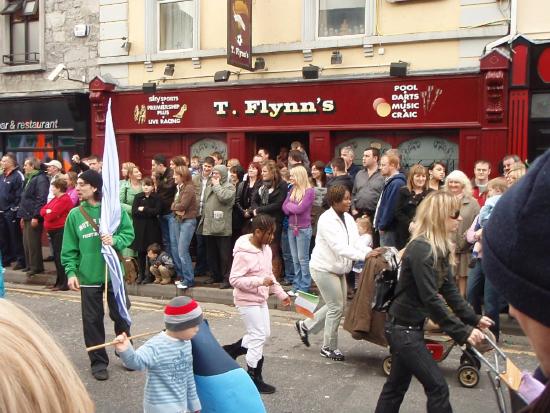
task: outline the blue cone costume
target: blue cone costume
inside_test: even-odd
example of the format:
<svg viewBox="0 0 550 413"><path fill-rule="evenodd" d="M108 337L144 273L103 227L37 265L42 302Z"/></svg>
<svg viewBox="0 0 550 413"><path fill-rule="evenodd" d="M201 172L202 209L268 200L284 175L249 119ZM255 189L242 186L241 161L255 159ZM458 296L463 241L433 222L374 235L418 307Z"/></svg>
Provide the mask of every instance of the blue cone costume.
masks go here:
<svg viewBox="0 0 550 413"><path fill-rule="evenodd" d="M197 391L202 407L201 413L265 413L266 411L259 393L255 385L246 371L239 366L224 350L213 335L206 320L200 324L199 332L192 340L193 366Z"/></svg>

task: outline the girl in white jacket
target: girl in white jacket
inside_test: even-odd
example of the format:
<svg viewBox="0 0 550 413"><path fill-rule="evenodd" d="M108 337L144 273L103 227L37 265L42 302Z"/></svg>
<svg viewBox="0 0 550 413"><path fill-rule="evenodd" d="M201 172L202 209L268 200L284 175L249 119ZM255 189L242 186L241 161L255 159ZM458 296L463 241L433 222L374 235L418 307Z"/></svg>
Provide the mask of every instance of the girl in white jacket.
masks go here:
<svg viewBox="0 0 550 413"><path fill-rule="evenodd" d="M296 321L296 328L303 343L308 347L310 346L308 335L318 333L324 326L324 336L323 345L320 351L321 356L338 361L344 361L344 356L338 348L338 329L343 313L347 291L346 279L345 275L351 271L353 260L364 260L366 256L372 249L368 247L359 250L356 246L359 235L357 227L352 217L348 212L351 204L351 195L347 188L341 185L335 185L328 190L327 199L331 207L321 215L318 222L316 239L310 262L310 268L311 274L323 298L325 305L315 312L313 319Z"/></svg>

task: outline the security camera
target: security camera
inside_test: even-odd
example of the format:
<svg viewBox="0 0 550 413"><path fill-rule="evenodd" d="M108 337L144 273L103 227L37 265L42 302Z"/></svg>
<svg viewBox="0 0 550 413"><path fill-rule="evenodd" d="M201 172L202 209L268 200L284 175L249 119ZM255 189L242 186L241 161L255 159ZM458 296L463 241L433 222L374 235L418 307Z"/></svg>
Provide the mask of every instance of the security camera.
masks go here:
<svg viewBox="0 0 550 413"><path fill-rule="evenodd" d="M56 67L49 75L47 80L54 81L58 79L62 71L66 69L65 65L62 63L61 63L56 66Z"/></svg>

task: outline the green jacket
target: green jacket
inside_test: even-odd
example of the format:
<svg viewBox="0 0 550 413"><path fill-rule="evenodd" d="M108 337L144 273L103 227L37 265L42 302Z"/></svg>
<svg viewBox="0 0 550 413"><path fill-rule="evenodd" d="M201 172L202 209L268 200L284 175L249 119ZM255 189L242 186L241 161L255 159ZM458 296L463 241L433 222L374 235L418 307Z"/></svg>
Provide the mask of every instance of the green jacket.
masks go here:
<svg viewBox="0 0 550 413"><path fill-rule="evenodd" d="M105 262L101 252L101 241L98 233L94 230L80 211L78 206L69 211L66 221L64 231L61 255L61 262L66 271L67 277L77 276L81 285L100 285L105 283ZM113 236L113 246L115 250L121 251L132 244L134 237L133 225L127 213L122 209L120 225ZM91 218L99 225L101 209L101 203L93 206L83 201L82 205Z"/></svg>
<svg viewBox="0 0 550 413"><path fill-rule="evenodd" d="M231 236L232 232L232 212L235 199L236 188L228 180L228 172L226 167L222 165L218 165L213 168L221 173L220 184L215 185L208 183L204 193L203 209L197 232L202 235L221 236Z"/></svg>

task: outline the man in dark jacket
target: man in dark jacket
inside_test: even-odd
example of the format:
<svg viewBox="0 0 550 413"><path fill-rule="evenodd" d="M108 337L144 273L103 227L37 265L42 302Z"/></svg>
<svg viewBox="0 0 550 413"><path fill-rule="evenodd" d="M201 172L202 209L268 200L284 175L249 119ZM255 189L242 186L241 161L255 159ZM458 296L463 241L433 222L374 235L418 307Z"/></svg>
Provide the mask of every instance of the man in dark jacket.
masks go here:
<svg viewBox="0 0 550 413"><path fill-rule="evenodd" d="M41 169L40 161L35 158L27 158L24 163L25 179L24 190L22 194L19 208L17 212L17 217L20 218L23 229L23 243L25 258L28 268L27 275L32 276L44 271L41 240L43 227L43 219L40 214L40 210L47 202L47 198L49 190L49 179Z"/></svg>
<svg viewBox="0 0 550 413"><path fill-rule="evenodd" d="M326 185L327 191L327 194L331 186L341 185L345 186L349 191L351 196L353 188L353 179L346 171L345 162L343 158L337 157L332 160L331 164L334 176L329 180L328 180ZM323 202L324 207L328 209L329 205L325 195Z"/></svg>
<svg viewBox="0 0 550 413"><path fill-rule="evenodd" d="M354 180L358 172L361 171L361 167L353 163L354 159L354 151L351 146L348 146L341 148L340 153L342 159L344 160L346 173Z"/></svg>
<svg viewBox="0 0 550 413"><path fill-rule="evenodd" d="M2 157L1 162L3 173L0 183L0 232L2 235L0 245L2 256L2 263L4 267L10 266L11 262L16 261L16 265L12 269L17 270L26 268L25 257L22 240L22 235L17 214L24 185L24 176L18 167L16 159L13 154L9 153Z"/></svg>
<svg viewBox="0 0 550 413"><path fill-rule="evenodd" d="M152 160L152 171L156 176L157 193L161 201L161 212L159 216L161 227L163 248L169 255L171 250L170 246L169 223L172 216L171 206L175 196L176 190L176 186L173 177L173 170L167 167L168 163L165 156L161 154L156 154Z"/></svg>
<svg viewBox="0 0 550 413"><path fill-rule="evenodd" d="M379 231L380 237L380 246L385 247L396 246L395 231L396 221L394 215L399 189L406 184L406 178L399 170L400 165L399 158L393 154L387 154L381 157L380 168L380 172L386 179L384 187L376 211L374 221L374 227Z"/></svg>

